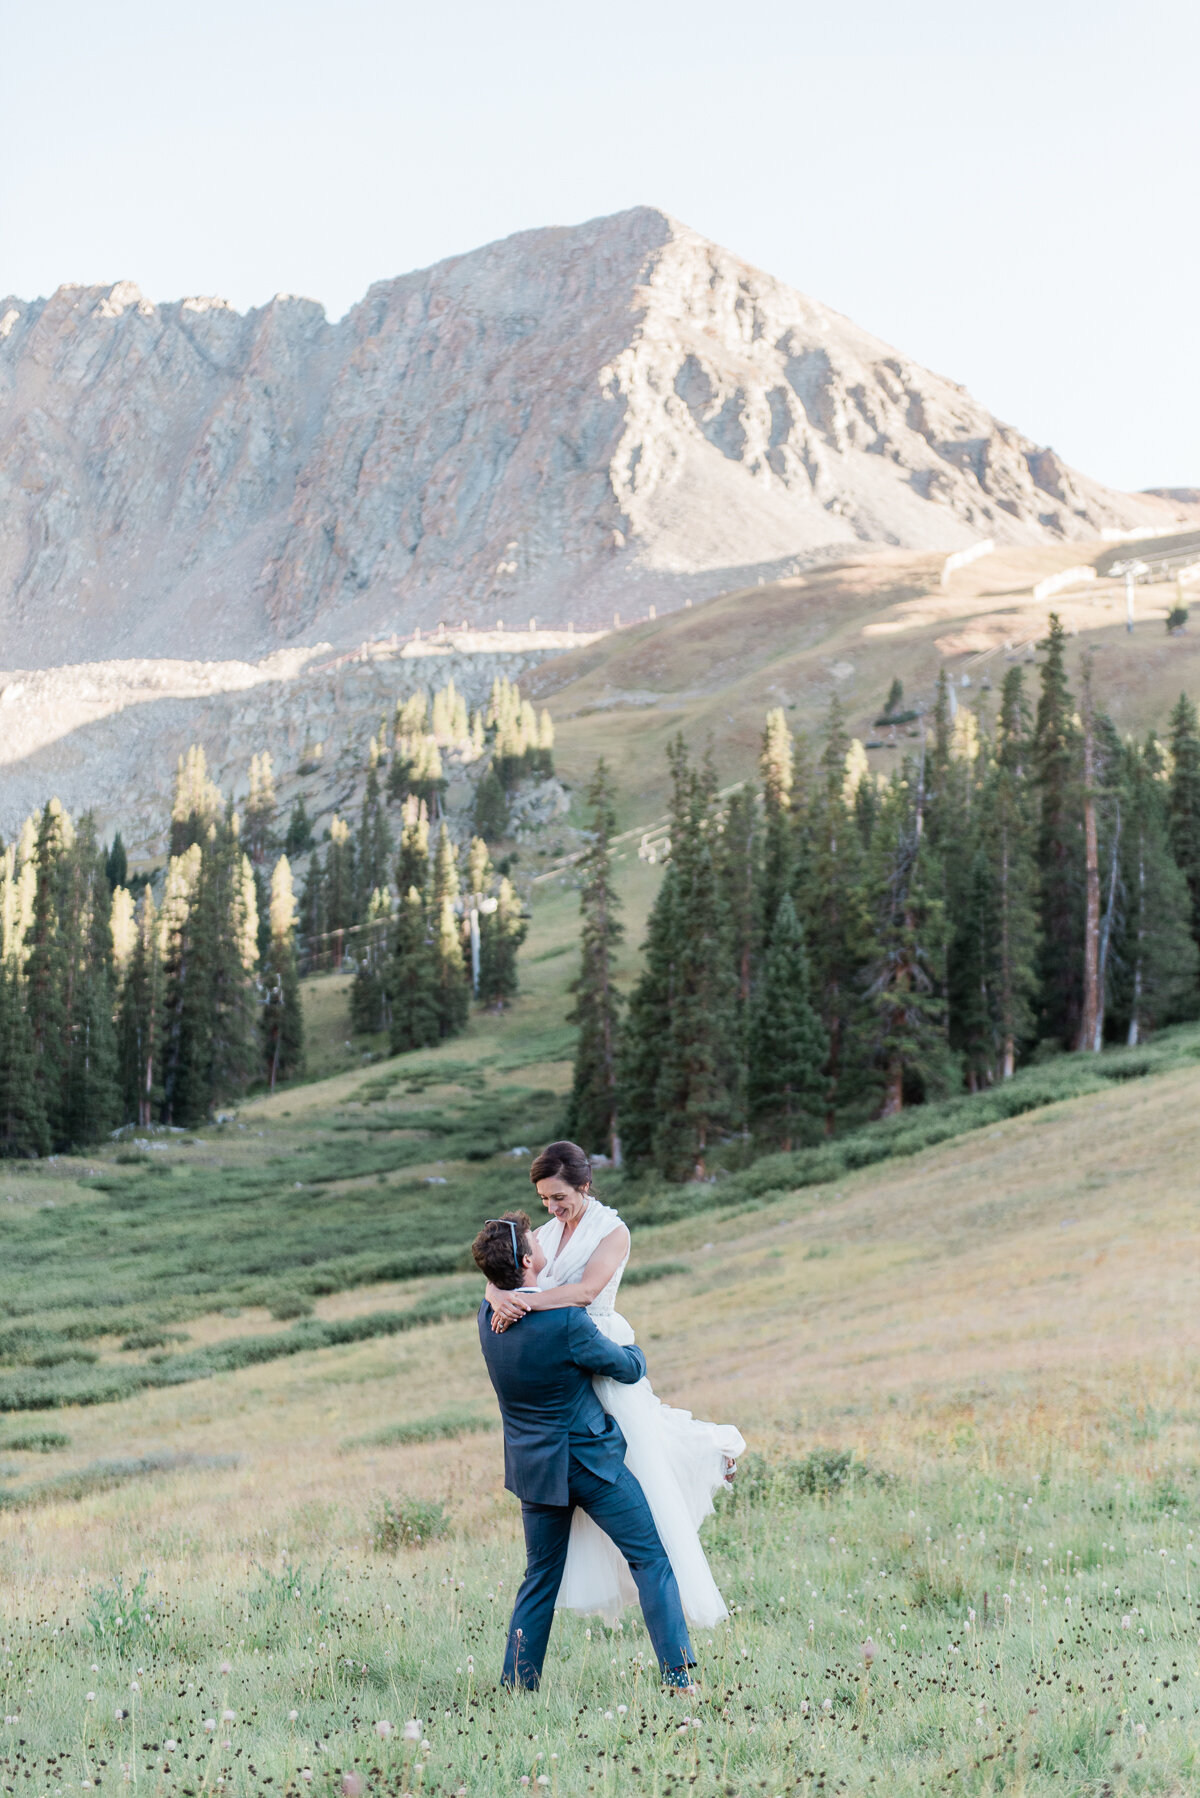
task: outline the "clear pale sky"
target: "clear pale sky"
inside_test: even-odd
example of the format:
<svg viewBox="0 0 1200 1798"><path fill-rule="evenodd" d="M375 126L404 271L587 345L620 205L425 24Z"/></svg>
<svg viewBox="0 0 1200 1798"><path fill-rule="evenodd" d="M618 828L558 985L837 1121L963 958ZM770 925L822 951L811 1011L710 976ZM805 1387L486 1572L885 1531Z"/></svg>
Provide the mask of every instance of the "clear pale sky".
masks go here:
<svg viewBox="0 0 1200 1798"><path fill-rule="evenodd" d="M1200 9L1190 0L988 0L756 0L506 0L336 0L218 0L154 7L123 0L0 0L0 105L5 147L0 183L0 292L31 299L63 283L134 279L154 300L217 292L245 309L282 290L312 295L337 317L373 282L527 227L572 223L641 203L655 204L967 386L1000 416L1115 486L1200 485L1200 231Z"/></svg>

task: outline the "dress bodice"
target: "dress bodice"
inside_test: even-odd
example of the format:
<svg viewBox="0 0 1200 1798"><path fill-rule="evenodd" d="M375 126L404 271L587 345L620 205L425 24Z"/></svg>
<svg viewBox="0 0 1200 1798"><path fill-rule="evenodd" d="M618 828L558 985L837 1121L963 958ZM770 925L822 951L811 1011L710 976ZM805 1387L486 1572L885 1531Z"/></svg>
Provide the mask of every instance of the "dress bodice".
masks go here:
<svg viewBox="0 0 1200 1798"><path fill-rule="evenodd" d="M579 1281L598 1244L614 1230L621 1227L622 1221L616 1211L591 1197L580 1223L560 1254L563 1224L553 1216L535 1232L546 1263L537 1277L537 1287L543 1290ZM628 1252L608 1283L587 1308L592 1317L612 1316L622 1275L629 1259Z"/></svg>

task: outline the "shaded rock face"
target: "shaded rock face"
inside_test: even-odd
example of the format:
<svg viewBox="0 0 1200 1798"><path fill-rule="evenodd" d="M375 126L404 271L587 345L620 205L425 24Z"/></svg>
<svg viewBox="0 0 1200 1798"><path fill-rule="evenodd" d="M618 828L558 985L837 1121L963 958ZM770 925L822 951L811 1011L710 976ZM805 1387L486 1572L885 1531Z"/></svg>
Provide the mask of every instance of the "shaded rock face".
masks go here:
<svg viewBox="0 0 1200 1798"><path fill-rule="evenodd" d="M1019 541L1095 536L1103 528L1170 522L1173 499L1117 495L1085 479L990 415L963 391L653 209L639 209L576 228L532 231L377 286L337 325L311 301L285 296L243 316L216 299L153 305L128 281L109 288L62 288L47 301L0 300L0 626L7 665L118 655L225 655L261 652L288 640L341 642L446 621L597 625L652 599L665 606L867 542L948 551L982 536Z"/></svg>

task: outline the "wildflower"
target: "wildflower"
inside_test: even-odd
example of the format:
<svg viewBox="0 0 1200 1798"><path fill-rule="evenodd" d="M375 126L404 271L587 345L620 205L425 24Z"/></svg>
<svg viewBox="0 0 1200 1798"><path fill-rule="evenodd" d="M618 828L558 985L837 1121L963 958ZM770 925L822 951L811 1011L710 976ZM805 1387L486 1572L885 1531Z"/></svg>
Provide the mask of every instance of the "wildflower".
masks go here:
<svg viewBox="0 0 1200 1798"><path fill-rule="evenodd" d="M216 1729L216 1718L209 1718L204 1721L203 1726L206 1732L211 1733Z"/></svg>
<svg viewBox="0 0 1200 1798"><path fill-rule="evenodd" d="M549 1776L545 1775L539 1775L537 1779L537 1783L539 1787L548 1787L550 1784Z"/></svg>
<svg viewBox="0 0 1200 1798"><path fill-rule="evenodd" d="M407 1741L419 1742L423 1733L421 1720L412 1719L404 1725L404 1736Z"/></svg>
<svg viewBox="0 0 1200 1798"><path fill-rule="evenodd" d="M628 1706L622 1704L617 1707L617 1712L619 1716L625 1716L628 1711Z"/></svg>
<svg viewBox="0 0 1200 1798"><path fill-rule="evenodd" d="M826 1711L831 1711L833 1707L833 1700L827 1697L823 1702L823 1709Z"/></svg>
<svg viewBox="0 0 1200 1798"><path fill-rule="evenodd" d="M868 1637L862 1647L862 1653L865 1665L869 1670L878 1651L872 1638Z"/></svg>
<svg viewBox="0 0 1200 1798"><path fill-rule="evenodd" d="M164 1745L164 1748L167 1753L172 1753L176 1752L178 1745L176 1740L172 1738L167 1740Z"/></svg>
<svg viewBox="0 0 1200 1798"><path fill-rule="evenodd" d="M135 1680L130 1682L130 1690L135 1693L140 1691L139 1681Z"/></svg>
<svg viewBox="0 0 1200 1798"><path fill-rule="evenodd" d="M222 1721L231 1722L235 1720L235 1712L229 1708L222 1711Z"/></svg>
<svg viewBox="0 0 1200 1798"><path fill-rule="evenodd" d="M298 1711L294 1709L288 1712L288 1721L295 1722L298 1718Z"/></svg>
<svg viewBox="0 0 1200 1798"><path fill-rule="evenodd" d="M809 1701L805 1698L801 1703L800 1709L802 1715L807 1715L809 1710Z"/></svg>
<svg viewBox="0 0 1200 1798"><path fill-rule="evenodd" d="M220 1671L223 1675L227 1675L232 1672L232 1665L230 1661L226 1659L220 1663Z"/></svg>
<svg viewBox="0 0 1200 1798"><path fill-rule="evenodd" d="M117 1708L114 1713L114 1718L117 1722L124 1720L128 1713L122 1708Z"/></svg>
<svg viewBox="0 0 1200 1798"><path fill-rule="evenodd" d="M1127 1614L1122 1616L1121 1623L1121 1627L1124 1629L1132 1629L1132 1619L1131 1615Z"/></svg>
<svg viewBox="0 0 1200 1798"><path fill-rule="evenodd" d="M375 1730L378 1737L383 1740L389 1739L393 1732L393 1725L387 1720L378 1720L375 1726Z"/></svg>
<svg viewBox="0 0 1200 1798"><path fill-rule="evenodd" d="M86 1701L90 1703L95 1701L96 1695L93 1691L86 1694Z"/></svg>
<svg viewBox="0 0 1200 1798"><path fill-rule="evenodd" d="M1143 1738L1147 1732L1145 1723L1138 1723L1135 1727L1135 1733L1139 1738Z"/></svg>
<svg viewBox="0 0 1200 1798"><path fill-rule="evenodd" d="M523 1787L528 1787L530 1783L529 1775L523 1775L520 1779L520 1785Z"/></svg>
<svg viewBox="0 0 1200 1798"><path fill-rule="evenodd" d="M613 1720L614 1714L611 1710L606 1710L604 1713L604 1720Z"/></svg>
<svg viewBox="0 0 1200 1798"><path fill-rule="evenodd" d="M311 1768L303 1768L301 1771L301 1778L307 1783L311 1783L313 1776Z"/></svg>
<svg viewBox="0 0 1200 1798"><path fill-rule="evenodd" d="M363 1783L361 1776L353 1772L348 1772L343 1775L341 1782L341 1791L344 1798L361 1798Z"/></svg>

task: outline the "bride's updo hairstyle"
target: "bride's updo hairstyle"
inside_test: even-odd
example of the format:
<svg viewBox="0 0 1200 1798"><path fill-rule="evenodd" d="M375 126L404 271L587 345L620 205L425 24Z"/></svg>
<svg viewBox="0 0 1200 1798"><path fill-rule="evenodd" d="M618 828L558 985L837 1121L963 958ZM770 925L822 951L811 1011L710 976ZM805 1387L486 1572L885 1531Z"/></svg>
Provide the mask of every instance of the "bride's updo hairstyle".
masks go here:
<svg viewBox="0 0 1200 1798"><path fill-rule="evenodd" d="M589 1157L577 1144L569 1141L558 1141L548 1145L534 1157L529 1170L531 1182L536 1187L541 1180L560 1178L580 1192L590 1188L592 1169Z"/></svg>

